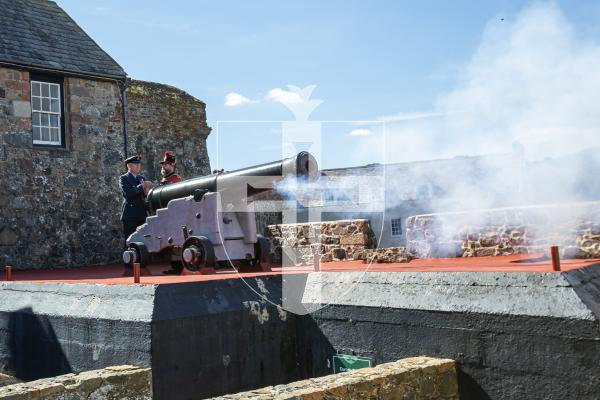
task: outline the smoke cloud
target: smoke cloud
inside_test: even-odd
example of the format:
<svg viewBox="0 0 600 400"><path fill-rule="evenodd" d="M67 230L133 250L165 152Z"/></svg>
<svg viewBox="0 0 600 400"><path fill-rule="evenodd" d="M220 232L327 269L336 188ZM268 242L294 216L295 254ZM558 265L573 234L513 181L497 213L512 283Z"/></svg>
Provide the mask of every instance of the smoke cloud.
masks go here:
<svg viewBox="0 0 600 400"><path fill-rule="evenodd" d="M386 123L384 136L376 124L360 123L361 128L375 134L356 135L348 140L360 141L354 160L362 159L364 165L385 148L385 210L391 210L409 206L418 214L487 209L491 208L573 202L600 199L600 66L600 44L590 38L582 37L558 6L548 2L527 7L513 17L494 18L486 26L477 49L462 71L457 87L437 97L428 111L403 111L394 116L380 117ZM446 233L451 237L464 225L477 226L476 212L472 218L465 222L457 218ZM582 217L573 209L573 215L561 216L561 220L572 220L574 227ZM373 193L381 192L381 182L366 179L366 185L372 184ZM339 182L334 179L321 184L321 188L335 189ZM349 174L360 175L361 170L353 169ZM548 215L548 222L556 216ZM367 211L368 205L360 205Z"/></svg>
<svg viewBox="0 0 600 400"><path fill-rule="evenodd" d="M399 113L423 115L420 119L387 118L386 132L387 162L396 162L453 157L459 155L476 155L511 151L512 142L518 141L524 146L526 158L535 160L545 157L563 155L600 145L600 114L597 109L600 102L600 45L591 39L579 36L573 25L556 5L543 3L525 9L513 18L493 19L487 24L478 47L471 59L460 73L458 87L439 96L434 102L432 111L420 113ZM370 148L380 148L382 139L380 135L369 140Z"/></svg>
<svg viewBox="0 0 600 400"><path fill-rule="evenodd" d="M418 119L386 119L385 145L383 135L362 138L368 153L377 153L382 146L386 148L386 163L506 153L518 157L506 159L507 169L503 170L497 159L479 161L479 170L489 172L477 178L476 182L447 170L437 172L441 181L452 175L457 198L468 192L464 208L487 208L497 201L499 188L506 189L508 183L515 185L519 199L511 198L512 203L536 203L557 200L577 200L591 197L589 185L598 188L597 179L589 172L600 165L600 58L600 44L590 38L582 37L557 5L544 3L526 8L512 18L492 19L485 28L478 48L461 73L458 87L436 98L431 111L420 113L399 113L424 116Z"/></svg>

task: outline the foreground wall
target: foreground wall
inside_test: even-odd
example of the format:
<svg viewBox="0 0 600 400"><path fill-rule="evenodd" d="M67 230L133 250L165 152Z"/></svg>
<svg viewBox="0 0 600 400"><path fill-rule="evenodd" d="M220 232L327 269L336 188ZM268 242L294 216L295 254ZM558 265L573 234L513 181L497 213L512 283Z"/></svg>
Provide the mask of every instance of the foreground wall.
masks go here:
<svg viewBox="0 0 600 400"><path fill-rule="evenodd" d="M0 282L0 370L25 381L69 373L77 373L118 364L127 364L152 368L153 392L156 399L198 399L319 376L329 372L328 361L333 351L309 316L298 316L287 312L274 304L281 304L281 277L271 276L243 280L234 275L231 279L164 285L112 285Z"/></svg>
<svg viewBox="0 0 600 400"><path fill-rule="evenodd" d="M153 392L156 399L199 399L331 374L332 355L339 353L370 357L376 365L404 358L424 355L457 360L459 367L459 387L461 399L600 399L600 372L597 367L600 356L600 264L561 273L415 273L343 272L251 277L162 285L109 285L0 282L0 370L24 381L122 364L152 368ZM305 310L318 310L309 315L296 315L282 309L284 280L305 280L299 288ZM296 294L285 292L286 299Z"/></svg>
<svg viewBox="0 0 600 400"><path fill-rule="evenodd" d="M312 315L321 332L337 352L371 358L377 364L419 355L456 359L459 366L459 387L461 400L510 399L600 399L600 372L597 367L600 356L600 264L586 269L560 273L365 273L330 273L310 277L319 281L321 290L305 293L305 303L312 303L316 299L328 305Z"/></svg>
<svg viewBox="0 0 600 400"><path fill-rule="evenodd" d="M478 211L433 214L413 216L407 219L407 238L408 248L411 253L421 258L491 256L517 254L548 253L549 247L555 245L560 246L562 258L600 258L600 202L582 202L537 206L504 208Z"/></svg>
<svg viewBox="0 0 600 400"><path fill-rule="evenodd" d="M374 368L366 368L329 376L270 387L214 398L216 400L237 400L257 398L266 399L283 399L305 400L334 398L338 400L370 399L377 400L392 400L409 398L415 400L458 400L457 372L455 363L451 360L442 360L425 357L414 357L380 365Z"/></svg>
<svg viewBox="0 0 600 400"><path fill-rule="evenodd" d="M150 369L124 365L120 366L110 367L100 370L87 371L77 375L71 374L8 386L0 389L0 400L35 400L39 399L50 400L81 399L117 399L152 400L152 381Z"/></svg>

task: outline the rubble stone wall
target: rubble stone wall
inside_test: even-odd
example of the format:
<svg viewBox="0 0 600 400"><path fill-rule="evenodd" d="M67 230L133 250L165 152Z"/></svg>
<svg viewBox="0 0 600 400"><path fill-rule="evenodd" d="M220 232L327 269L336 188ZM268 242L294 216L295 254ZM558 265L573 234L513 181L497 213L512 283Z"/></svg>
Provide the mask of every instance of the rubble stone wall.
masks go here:
<svg viewBox="0 0 600 400"><path fill-rule="evenodd" d="M548 255L550 246L559 246L561 258L600 258L600 202L574 203L495 209L467 212L420 215L407 218L407 246L410 253L420 258L435 257L464 257L543 253Z"/></svg>
<svg viewBox="0 0 600 400"><path fill-rule="evenodd" d="M16 378L10 375L5 374L0 372L0 387L11 385L18 383L19 383L19 380Z"/></svg>
<svg viewBox="0 0 600 400"><path fill-rule="evenodd" d="M178 173L185 179L211 174L206 141L211 130L206 121L206 106L204 102L195 98L184 91L168 85L135 80L131 80L127 89L129 153L142 155L145 177L156 182L161 179L159 162L163 159L164 151L169 150L176 156Z"/></svg>
<svg viewBox="0 0 600 400"><path fill-rule="evenodd" d="M120 249L122 240L117 211L119 207L117 175L123 155L122 117L118 86L112 82L65 77L64 86L65 108L65 148L56 148L33 146L30 95L30 77L28 71L0 68L0 85L5 96L0 98L0 168L3 172L0 177L0 264L11 264L16 268L41 268L53 266L69 266L99 263L116 259L117 253L113 249ZM28 112L16 112L21 108L28 108Z"/></svg>
<svg viewBox="0 0 600 400"><path fill-rule="evenodd" d="M366 368L318 378L295 382L285 385L272 386L247 392L213 398L217 400L266 399L287 399L304 400L330 398L341 400L366 399L388 400L399 399L430 400L436 399L453 400L459 400L457 373L456 365L454 361L446 359L437 359L425 357L416 357L379 365L374 368Z"/></svg>
<svg viewBox="0 0 600 400"><path fill-rule="evenodd" d="M118 178L125 170L122 104L119 85L114 82L71 77L64 77L65 140L64 147L43 147L33 145L30 97L30 72L21 69L0 68L0 168L3 172L0 177L0 265L12 264L16 269L63 267L110 263L119 260L123 242L120 217L121 199ZM163 150L172 150L179 159L184 177L207 174L209 170L205 139L211 130L207 126L203 103L179 90L169 86L133 81L128 93L129 145L129 154L141 154L144 160L142 171L147 179L158 180L158 163Z"/></svg>
<svg viewBox="0 0 600 400"><path fill-rule="evenodd" d="M301 258L294 261L297 265L312 264L314 255L320 245L321 262L347 259L352 260L357 253L365 249L371 249L376 247L376 239L368 220L362 219L348 220L295 224L268 225L264 234L270 239L272 248L272 261L279 264L282 260L282 248L292 248L297 249Z"/></svg>
<svg viewBox="0 0 600 400"><path fill-rule="evenodd" d="M365 263L406 263L414 258L407 250L405 247L390 247L388 248L366 249L355 252L354 257L355 260L361 260Z"/></svg>
<svg viewBox="0 0 600 400"><path fill-rule="evenodd" d="M52 400L75 399L119 399L152 400L152 386L151 369L125 365L85 372L77 375L71 374L11 385L0 388L0 399L13 400L35 400L39 399Z"/></svg>

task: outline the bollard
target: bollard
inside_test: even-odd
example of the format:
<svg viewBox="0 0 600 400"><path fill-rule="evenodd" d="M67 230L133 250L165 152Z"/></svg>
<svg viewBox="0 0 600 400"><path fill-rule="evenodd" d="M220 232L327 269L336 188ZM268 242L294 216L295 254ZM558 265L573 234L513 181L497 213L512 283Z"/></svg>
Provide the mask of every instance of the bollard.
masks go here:
<svg viewBox="0 0 600 400"><path fill-rule="evenodd" d="M134 263L133 267L133 271L134 283L140 283L140 277L141 271L140 264L138 263Z"/></svg>
<svg viewBox="0 0 600 400"><path fill-rule="evenodd" d="M550 249L552 261L552 267L553 271L561 271L560 262L559 251L559 247L557 246L551 246Z"/></svg>
<svg viewBox="0 0 600 400"><path fill-rule="evenodd" d="M313 257L314 271L316 272L320 272L321 270L321 256L322 255L315 253Z"/></svg>
<svg viewBox="0 0 600 400"><path fill-rule="evenodd" d="M5 268L6 281L12 281L12 266L8 265Z"/></svg>

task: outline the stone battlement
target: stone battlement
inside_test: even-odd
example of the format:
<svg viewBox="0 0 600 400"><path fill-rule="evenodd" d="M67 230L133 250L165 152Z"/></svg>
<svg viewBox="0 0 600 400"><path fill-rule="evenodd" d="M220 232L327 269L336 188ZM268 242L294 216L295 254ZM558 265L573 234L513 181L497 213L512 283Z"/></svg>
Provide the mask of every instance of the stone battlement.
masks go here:
<svg viewBox="0 0 600 400"><path fill-rule="evenodd" d="M150 369L126 365L122 365L99 370L87 371L80 374L69 374L11 385L0 388L0 399L12 400L16 399L23 400L45 399L49 400L85 398L148 400L152 399L152 382Z"/></svg>
<svg viewBox="0 0 600 400"><path fill-rule="evenodd" d="M299 381L284 385L271 386L256 390L213 398L213 400L269 399L282 400L286 399L305 400L327 398L334 398L340 400L347 400L364 398L381 400L407 398L418 400L451 399L459 400L457 377L457 371L455 362L448 359L437 359L426 357L415 357L388 363L382 364L374 368L366 368L323 377Z"/></svg>
<svg viewBox="0 0 600 400"><path fill-rule="evenodd" d="M573 203L504 208L412 216L407 219L407 247L410 253L421 258L491 256L518 254L547 253L550 246L560 246L562 258L600 258L600 202Z"/></svg>

